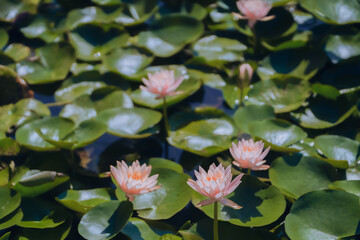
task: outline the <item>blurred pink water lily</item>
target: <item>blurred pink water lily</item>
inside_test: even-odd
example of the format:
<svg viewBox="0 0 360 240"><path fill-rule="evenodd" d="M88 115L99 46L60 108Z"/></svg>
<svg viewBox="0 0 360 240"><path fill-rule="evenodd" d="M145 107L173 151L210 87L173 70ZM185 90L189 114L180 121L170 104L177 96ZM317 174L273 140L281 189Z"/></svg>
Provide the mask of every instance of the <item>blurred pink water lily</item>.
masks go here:
<svg viewBox="0 0 360 240"><path fill-rule="evenodd" d="M159 71L158 71L153 74L148 73L148 79L144 78L142 80L145 85L146 86L140 86L141 89L158 95L156 98L157 99L163 98L167 96L171 96L176 95L181 93L181 91L175 91L182 82L184 79L183 77L175 78L175 74L173 70L161 70Z"/></svg>
<svg viewBox="0 0 360 240"><path fill-rule="evenodd" d="M243 139L237 143L239 144L232 143L232 147L229 150L234 159L233 164L239 167L244 168L248 168L252 170L266 170L271 166L263 164L267 161L263 160L270 150L270 147L269 147L263 151L264 143L261 141L254 142L252 139L248 140Z"/></svg>
<svg viewBox="0 0 360 240"><path fill-rule="evenodd" d="M154 176L149 177L152 167L145 164L141 165L137 159L130 167L123 161L117 161L117 167L112 166L110 167L112 176L114 177L117 183L124 192L129 199L129 201L133 201L135 195L139 195L154 191L161 187L161 185L156 185L157 183L158 174L152 175Z"/></svg>
<svg viewBox="0 0 360 240"><path fill-rule="evenodd" d="M269 12L271 9L273 7L264 0L240 0L236 2L236 3L239 10L243 15L242 15L238 13L233 13L234 16L239 19L248 19L248 23L249 27L253 27L257 21L266 21L270 20L274 18L274 16L266 16Z"/></svg>
<svg viewBox="0 0 360 240"><path fill-rule="evenodd" d="M192 179L188 179L187 184L191 187L196 191L205 196L209 198L202 201L196 206L199 207L211 204L215 202L219 202L224 205L231 207L235 209L243 208L231 200L224 198L228 195L234 191L238 186L241 182L242 174L238 175L232 182L231 166L228 166L225 170L224 168L221 163L216 167L216 164L212 164L207 173L200 165L199 172L195 170L195 174L197 178L196 182Z"/></svg>

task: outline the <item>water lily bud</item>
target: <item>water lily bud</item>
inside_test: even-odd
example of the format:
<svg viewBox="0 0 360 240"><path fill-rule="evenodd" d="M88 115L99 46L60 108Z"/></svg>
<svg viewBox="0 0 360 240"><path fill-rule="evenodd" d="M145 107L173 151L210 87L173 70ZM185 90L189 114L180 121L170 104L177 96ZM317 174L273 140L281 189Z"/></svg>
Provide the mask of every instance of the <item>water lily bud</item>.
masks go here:
<svg viewBox="0 0 360 240"><path fill-rule="evenodd" d="M249 64L245 63L241 65L240 64L239 71L239 87L242 89L247 88L245 87L249 86L251 80L253 75L253 70L251 66Z"/></svg>

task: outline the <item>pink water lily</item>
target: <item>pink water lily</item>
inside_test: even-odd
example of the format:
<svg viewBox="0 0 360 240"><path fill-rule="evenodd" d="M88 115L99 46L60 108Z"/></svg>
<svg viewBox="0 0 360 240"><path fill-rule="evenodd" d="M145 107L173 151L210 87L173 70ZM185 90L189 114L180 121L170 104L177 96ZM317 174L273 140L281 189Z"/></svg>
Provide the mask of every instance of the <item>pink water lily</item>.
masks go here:
<svg viewBox="0 0 360 240"><path fill-rule="evenodd" d="M249 27L253 27L257 21L266 21L270 20L274 18L274 16L266 16L269 12L271 9L273 7L264 0L240 0L236 2L236 3L239 10L243 15L242 15L238 13L233 13L234 16L239 19L248 19L248 23Z"/></svg>
<svg viewBox="0 0 360 240"><path fill-rule="evenodd" d="M232 143L232 147L229 150L234 159L233 164L239 167L244 168L248 168L252 170L266 170L271 166L263 164L267 161L263 160L270 150L270 147L269 147L263 151L264 143L261 141L254 142L252 139L248 140L243 139L237 143L239 144Z"/></svg>
<svg viewBox="0 0 360 240"><path fill-rule="evenodd" d="M238 186L241 182L242 174L238 175L232 182L231 166L228 166L225 170L221 163L216 167L216 164L212 164L207 173L200 165L199 172L195 170L195 174L197 178L197 180L188 179L187 184L191 187L196 191L205 196L209 198L202 201L196 206L199 207L211 204L215 202L219 202L224 205L231 207L235 209L243 208L231 200L224 198L228 195L234 191Z"/></svg>
<svg viewBox="0 0 360 240"><path fill-rule="evenodd" d="M130 167L123 161L117 161L117 167L112 166L110 167L112 176L114 177L117 183L124 192L129 199L129 201L133 201L135 195L139 195L154 191L161 187L161 185L156 185L157 183L158 174L152 175L154 176L149 177L152 167L145 164L141 165L137 159Z"/></svg>
<svg viewBox="0 0 360 240"><path fill-rule="evenodd" d="M158 71L153 74L148 73L148 79L144 78L142 80L145 85L146 86L140 86L141 89L158 95L156 98L157 99L163 98L167 96L172 96L181 93L180 91L175 91L182 82L184 78L183 77L175 78L175 74L173 70L162 70Z"/></svg>

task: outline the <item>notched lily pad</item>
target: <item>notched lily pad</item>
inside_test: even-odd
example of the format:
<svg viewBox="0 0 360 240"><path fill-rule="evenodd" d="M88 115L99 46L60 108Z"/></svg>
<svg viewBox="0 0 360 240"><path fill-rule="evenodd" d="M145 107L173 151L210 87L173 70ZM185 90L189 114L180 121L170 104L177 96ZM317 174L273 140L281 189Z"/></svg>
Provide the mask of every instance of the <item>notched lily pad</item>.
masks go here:
<svg viewBox="0 0 360 240"><path fill-rule="evenodd" d="M358 33L354 35L330 35L329 38L326 43L325 49L329 58L330 58L332 62L336 64L337 63L341 61L350 59L356 57L360 55L360 46L357 44L360 40L360 33Z"/></svg>
<svg viewBox="0 0 360 240"><path fill-rule="evenodd" d="M336 181L330 184L329 187L329 188L337 190L341 190L346 192L354 194L360 197L360 180L343 180L341 181Z"/></svg>
<svg viewBox="0 0 360 240"><path fill-rule="evenodd" d="M238 128L247 133L249 133L250 132L249 127L250 124L255 121L261 121L267 119L275 119L275 112L273 107L268 105L250 105L250 104L246 106L238 109L234 114L233 118L235 123Z"/></svg>

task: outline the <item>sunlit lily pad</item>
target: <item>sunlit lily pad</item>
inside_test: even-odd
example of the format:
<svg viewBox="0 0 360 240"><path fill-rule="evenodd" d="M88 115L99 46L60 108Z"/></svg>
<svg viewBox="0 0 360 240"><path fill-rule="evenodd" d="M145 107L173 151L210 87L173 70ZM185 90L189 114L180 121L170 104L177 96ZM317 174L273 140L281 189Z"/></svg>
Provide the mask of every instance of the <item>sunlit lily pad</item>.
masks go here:
<svg viewBox="0 0 360 240"><path fill-rule="evenodd" d="M275 151L286 152L296 152L300 151L291 147L291 145L304 139L307 137L307 134L299 127L288 122L284 120L276 119L269 119L267 120L257 121L249 125L250 134L254 137L264 141L266 145L271 146L271 149Z"/></svg>
<svg viewBox="0 0 360 240"><path fill-rule="evenodd" d="M105 65L109 70L114 71L118 73L127 78L136 80L140 80L142 76L145 76L146 74L144 71L145 67L147 67L152 62L154 57L139 50L135 48L119 48L106 55L103 59Z"/></svg>
<svg viewBox="0 0 360 240"><path fill-rule="evenodd" d="M46 240L50 239L55 240L65 240L68 235L70 231L72 222L71 220L68 220L56 227L52 228L41 229L33 228L22 228L21 231L20 235L17 235L15 240L30 240L34 239L41 240Z"/></svg>
<svg viewBox="0 0 360 240"><path fill-rule="evenodd" d="M26 167L22 167L17 169L17 171L11 181L13 186L12 188L18 192L24 197L35 197L44 193L48 191L69 180L69 177L61 173L50 171L42 171L33 169L31 170Z"/></svg>
<svg viewBox="0 0 360 240"><path fill-rule="evenodd" d="M22 44L17 43L13 43L9 45L8 45L4 51L5 54L10 57L16 62L21 61L25 59L29 56L31 52L30 48Z"/></svg>
<svg viewBox="0 0 360 240"><path fill-rule="evenodd" d="M255 83L248 93L248 103L255 105L271 105L274 109L276 113L281 113L293 111L301 106L310 94L310 88L308 82L297 79L289 79L285 80L279 81L273 80L265 80Z"/></svg>
<svg viewBox="0 0 360 240"><path fill-rule="evenodd" d="M91 61L100 60L105 54L118 47L124 46L127 41L129 36L127 32L121 27L116 25L106 24L87 24L78 27L69 34L70 42L75 48L77 58L87 61Z"/></svg>
<svg viewBox="0 0 360 240"><path fill-rule="evenodd" d="M12 138L3 138L5 139L0 139L0 156L16 156L20 151L20 147L18 143Z"/></svg>
<svg viewBox="0 0 360 240"><path fill-rule="evenodd" d="M326 0L315 0L317 1L309 0L299 0L301 6L313 14L318 18L323 21L330 24L346 24L360 22L360 3L356 0L334 0L330 2Z"/></svg>
<svg viewBox="0 0 360 240"><path fill-rule="evenodd" d="M114 109L109 109L102 112L98 115L97 119L101 122L107 125L107 131L111 134L121 137L132 138L142 138L147 137L151 135L157 130L153 128L161 119L162 114L158 112L142 108L112 108Z"/></svg>
<svg viewBox="0 0 360 240"><path fill-rule="evenodd" d="M137 25L143 23L148 19L158 10L157 1L155 0L122 0L120 1L124 3L124 8L123 12L116 17L114 21L125 26L132 26Z"/></svg>
<svg viewBox="0 0 360 240"><path fill-rule="evenodd" d="M315 146L319 151L320 150L322 154L328 157L323 159L336 167L341 168L346 168L355 166L358 159L359 159L360 147L360 143L351 139L345 137L334 135L324 135L316 137L314 140Z"/></svg>
<svg viewBox="0 0 360 240"><path fill-rule="evenodd" d="M37 6L41 2L37 0L33 1L18 1L8 0L4 0L0 2L0 10L1 8L0 15L0 21L11 22L15 19L18 14L25 12L29 12L33 14L37 13Z"/></svg>
<svg viewBox="0 0 360 240"><path fill-rule="evenodd" d="M127 201L120 202L118 201L109 201L98 205L93 208L84 215L81 220L78 226L78 230L80 234L85 238L91 240L99 240L110 239L120 232L121 230L126 224L131 216L133 211L133 207L131 202Z"/></svg>
<svg viewBox="0 0 360 240"><path fill-rule="evenodd" d="M343 180L341 181L336 181L330 184L329 187L329 188L337 190L342 190L356 195L360 197L360 180L351 180L345 181L347 180Z"/></svg>
<svg viewBox="0 0 360 240"><path fill-rule="evenodd" d="M39 61L34 62L27 60L18 63L16 67L18 74L24 78L28 83L33 84L41 84L50 83L56 81L63 80L67 75L69 71L71 66L75 60L74 50L69 44L65 43L52 43L40 48L36 49L36 54L39 58Z"/></svg>
<svg viewBox="0 0 360 240"><path fill-rule="evenodd" d="M7 43L9 39L9 36L6 30L2 28L0 28L0 49L1 49L5 46L6 46Z"/></svg>
<svg viewBox="0 0 360 240"><path fill-rule="evenodd" d="M174 15L163 16L162 18L154 23L150 26L149 31L144 31L139 34L138 38L137 45L146 48L155 55L161 57L168 57L173 55L178 52L187 44L195 40L200 37L204 30L204 27L202 23L196 19L185 15Z"/></svg>
<svg viewBox="0 0 360 240"><path fill-rule="evenodd" d="M123 233L132 239L147 239L160 240L160 236L154 232L151 228L144 220L137 218L130 218L130 219L126 225L122 230L121 232Z"/></svg>
<svg viewBox="0 0 360 240"><path fill-rule="evenodd" d="M4 218L6 216L17 209L19 207L21 199L21 195L15 191L10 189L10 188L5 187L1 187L0 190L1 195L0 196L0 203L2 207L0 209L0 219Z"/></svg>
<svg viewBox="0 0 360 240"><path fill-rule="evenodd" d="M13 226L19 223L23 217L23 214L21 208L19 208L17 209L0 220L0 230L2 230Z"/></svg>
<svg viewBox="0 0 360 240"><path fill-rule="evenodd" d="M290 212L285 221L285 229L290 238L296 240L329 239L338 239L348 237L359 234L359 223L360 217L359 196L341 191L331 190L322 190L320 191L314 191L301 196L293 205Z"/></svg>
<svg viewBox="0 0 360 240"><path fill-rule="evenodd" d="M352 58L360 55L360 45L359 47L358 43L360 40L360 33L353 35L331 35L327 41L325 49L329 57L333 63L337 63L343 60L351 59ZM360 20L360 12L359 14L359 22Z"/></svg>
<svg viewBox="0 0 360 240"><path fill-rule="evenodd" d="M314 76L326 63L327 57L325 53L319 49L299 48L295 49L292 49L275 52L266 57L260 64L257 70L259 77L264 80L273 79L279 79L292 77L299 78L307 80Z"/></svg>
<svg viewBox="0 0 360 240"><path fill-rule="evenodd" d="M275 113L274 108L268 105L248 105L245 107L239 108L234 114L233 118L235 123L238 128L247 133L249 133L249 126L252 122L257 121L261 121L267 119L274 119L275 117Z"/></svg>
<svg viewBox="0 0 360 240"><path fill-rule="evenodd" d="M103 188L96 188L98 189L80 190L68 190L57 197L56 200L66 207L74 211L82 213L86 213L87 212L94 207L100 204L114 199L115 196L113 191L111 189Z"/></svg>
<svg viewBox="0 0 360 240"><path fill-rule="evenodd" d="M63 40L63 34L65 29L61 26L63 24L61 23L58 25L50 19L40 15L36 15L35 18L30 21L29 25L26 26L21 28L20 31L28 38L39 38L43 40L48 43L57 42Z"/></svg>
<svg viewBox="0 0 360 240"><path fill-rule="evenodd" d="M337 173L335 168L329 164L316 158L311 157L307 157L297 154L298 155L287 156L278 158L274 161L273 161L269 170L269 176L272 184L281 190L286 195L295 199L308 192L316 190L327 189L329 184L336 180L337 180Z"/></svg>
<svg viewBox="0 0 360 240"><path fill-rule="evenodd" d="M69 214L63 206L55 204L52 202L37 198L23 198L21 202L21 208L23 212L24 216L21 222L16 225L26 228L33 228L40 229L53 228L58 226L65 222L69 218Z"/></svg>
<svg viewBox="0 0 360 240"><path fill-rule="evenodd" d="M271 223L277 220L282 215L285 210L285 206L286 204L284 196L276 187L267 185L259 180L254 176L244 175L240 184L233 193L229 195L229 199L243 207L244 208L236 210L220 204L219 209L219 220L227 221L235 225L247 227L263 226ZM210 217L213 217L213 204L198 208ZM192 201L195 206L198 203L206 198L193 190L193 197Z"/></svg>

